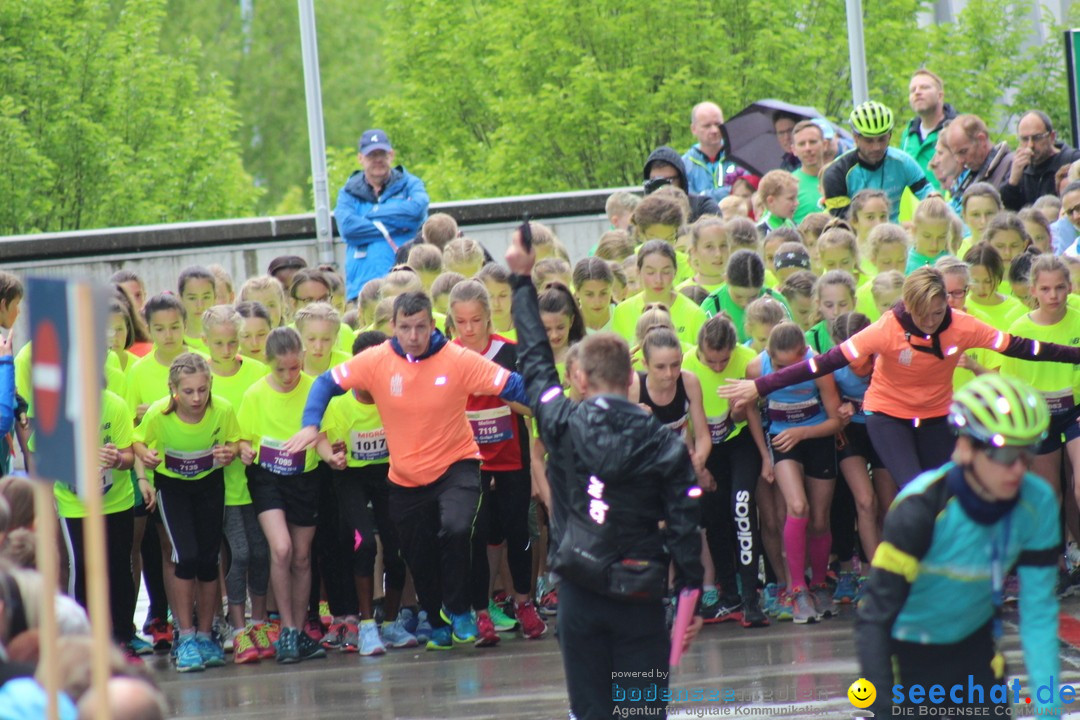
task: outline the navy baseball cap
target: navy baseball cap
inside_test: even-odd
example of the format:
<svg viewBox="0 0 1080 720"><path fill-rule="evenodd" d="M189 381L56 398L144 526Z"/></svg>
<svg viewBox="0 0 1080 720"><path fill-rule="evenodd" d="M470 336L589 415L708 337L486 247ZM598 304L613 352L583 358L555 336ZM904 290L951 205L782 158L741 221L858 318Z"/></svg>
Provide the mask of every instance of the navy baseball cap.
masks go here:
<svg viewBox="0 0 1080 720"><path fill-rule="evenodd" d="M381 150L389 152L393 149L385 132L380 129L371 129L365 131L362 135L358 144L359 152L364 155L367 155L374 151Z"/></svg>

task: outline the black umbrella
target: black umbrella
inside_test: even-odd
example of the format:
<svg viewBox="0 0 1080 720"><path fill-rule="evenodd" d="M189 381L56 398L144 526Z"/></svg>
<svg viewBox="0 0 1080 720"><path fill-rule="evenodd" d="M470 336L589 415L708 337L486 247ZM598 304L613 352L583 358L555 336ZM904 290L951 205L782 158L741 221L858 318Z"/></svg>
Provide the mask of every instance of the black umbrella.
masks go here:
<svg viewBox="0 0 1080 720"><path fill-rule="evenodd" d="M824 118L823 114L813 107L796 105L773 99L763 99L753 103L726 121L722 128L725 143L727 159L760 176L771 170L780 168L784 155L774 131L773 118L777 112L784 112L805 119ZM851 135L845 130L831 123L839 135L851 141Z"/></svg>

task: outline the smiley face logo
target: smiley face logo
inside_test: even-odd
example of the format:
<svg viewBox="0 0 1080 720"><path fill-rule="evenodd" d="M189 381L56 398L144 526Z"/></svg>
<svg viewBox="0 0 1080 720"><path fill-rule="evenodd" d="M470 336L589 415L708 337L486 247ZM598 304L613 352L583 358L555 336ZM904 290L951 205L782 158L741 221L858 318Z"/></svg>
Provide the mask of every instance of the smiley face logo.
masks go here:
<svg viewBox="0 0 1080 720"><path fill-rule="evenodd" d="M853 706L864 709L872 705L876 698L876 689L874 685L864 678L860 678L851 685L848 690L848 697Z"/></svg>

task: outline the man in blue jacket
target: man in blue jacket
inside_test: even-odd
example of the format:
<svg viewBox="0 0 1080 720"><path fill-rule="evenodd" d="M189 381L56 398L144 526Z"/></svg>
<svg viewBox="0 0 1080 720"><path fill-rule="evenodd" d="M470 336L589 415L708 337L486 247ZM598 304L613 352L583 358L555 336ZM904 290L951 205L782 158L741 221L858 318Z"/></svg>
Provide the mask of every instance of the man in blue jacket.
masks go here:
<svg viewBox="0 0 1080 720"><path fill-rule="evenodd" d="M394 166L394 151L386 134L382 130L372 129L364 132L359 141L358 161L363 169L353 173L339 193L335 213L339 233L346 244L346 298L355 300L367 280L384 276L393 265L397 248L415 236L426 218L429 198L423 181L407 172L402 165Z"/></svg>

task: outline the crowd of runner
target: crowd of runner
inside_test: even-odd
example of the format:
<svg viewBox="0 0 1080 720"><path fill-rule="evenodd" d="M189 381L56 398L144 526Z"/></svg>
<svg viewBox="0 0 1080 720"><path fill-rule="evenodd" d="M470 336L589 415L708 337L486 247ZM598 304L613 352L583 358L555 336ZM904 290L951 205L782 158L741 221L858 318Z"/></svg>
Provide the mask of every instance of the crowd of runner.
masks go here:
<svg viewBox="0 0 1080 720"><path fill-rule="evenodd" d="M705 620L757 628L779 621L815 623L860 600L890 505L900 489L949 460L956 439L947 419L953 390L987 372L1022 380L1044 394L1052 428L1029 462L1064 506L1056 595L1080 591L1076 470L1080 443L1076 354L1080 341L1080 262L1075 239L1080 218L1080 163L1065 163L1045 114L1024 114L1018 150L994 182L999 152L967 165L987 138L976 118L943 111L941 80L923 70L912 79L912 108L936 90L941 123L911 122L901 150L890 146L893 113L874 101L851 111L852 149L837 151L835 127L821 119L773 118L789 167L756 175L725 160L719 109L707 102L694 109L692 129L701 142L684 155L659 147L644 163L645 194L616 192L606 201L610 230L576 263L550 227L530 222L539 310L566 395L578 398L575 345L589 334L610 331L626 338L635 370L629 397L686 440L701 491ZM367 280L352 298L334 267L309 267L301 257L282 256L260 277L232 278L219 267L188 266L170 287L149 287L129 270L112 275L100 455L113 637L132 657L169 648L180 673L224 665L320 658L330 651L376 655L407 647L495 646L509 633L541 640L558 608L559 579L547 570L550 494L545 471L548 458L517 375L511 275L446 214L432 214L386 275ZM10 360L0 356L0 424L33 470L32 348L27 342ZM58 482L54 491L65 544L65 592L85 606L84 505L69 485ZM11 330L24 292L19 278L1 273L0 327ZM5 526L22 488L13 480L0 496L9 557L20 525ZM140 583L149 595L149 617L133 617ZM1050 184L1028 179L1056 157ZM466 488L470 463L479 463L480 489ZM431 387L419 388L412 367L434 374ZM1016 598L1015 576L1004 583L1005 601Z"/></svg>

